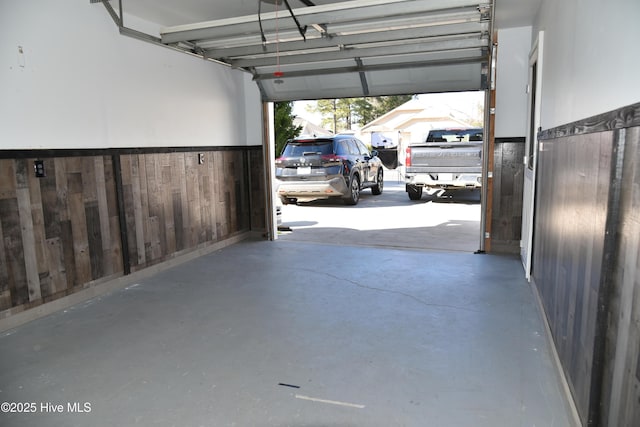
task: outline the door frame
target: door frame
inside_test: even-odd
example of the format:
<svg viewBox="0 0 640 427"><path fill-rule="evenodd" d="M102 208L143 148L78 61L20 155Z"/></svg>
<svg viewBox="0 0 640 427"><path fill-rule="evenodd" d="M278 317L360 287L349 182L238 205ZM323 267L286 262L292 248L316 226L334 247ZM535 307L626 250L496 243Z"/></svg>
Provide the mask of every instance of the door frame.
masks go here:
<svg viewBox="0 0 640 427"><path fill-rule="evenodd" d="M274 102L262 101L262 108L263 136L263 149L264 179L266 192L265 197L265 214L266 236L269 241L277 240L278 235L277 214L277 208L275 199L277 190L276 185L274 165L275 153L275 139L274 118Z"/></svg>
<svg viewBox="0 0 640 427"><path fill-rule="evenodd" d="M538 145L537 130L540 129L541 115L542 78L543 64L543 53L544 31L539 31L529 56L528 83L527 89L528 95L527 122L527 129L524 162L524 177L522 223L521 254L526 279L530 281L532 272L533 262L534 228L536 181Z"/></svg>

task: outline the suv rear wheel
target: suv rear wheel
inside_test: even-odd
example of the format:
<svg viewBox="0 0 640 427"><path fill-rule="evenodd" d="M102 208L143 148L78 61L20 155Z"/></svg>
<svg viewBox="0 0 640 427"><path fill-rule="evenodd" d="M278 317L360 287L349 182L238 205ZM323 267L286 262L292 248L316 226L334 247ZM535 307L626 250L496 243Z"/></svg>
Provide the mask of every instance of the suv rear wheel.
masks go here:
<svg viewBox="0 0 640 427"><path fill-rule="evenodd" d="M383 171L381 167L378 171L377 176L376 183L371 189L373 195L378 195L382 194L384 182L383 179Z"/></svg>
<svg viewBox="0 0 640 427"><path fill-rule="evenodd" d="M358 203L360 196L360 181L357 175L354 175L350 181L350 191L348 196L345 200L345 204L350 205L355 205Z"/></svg>

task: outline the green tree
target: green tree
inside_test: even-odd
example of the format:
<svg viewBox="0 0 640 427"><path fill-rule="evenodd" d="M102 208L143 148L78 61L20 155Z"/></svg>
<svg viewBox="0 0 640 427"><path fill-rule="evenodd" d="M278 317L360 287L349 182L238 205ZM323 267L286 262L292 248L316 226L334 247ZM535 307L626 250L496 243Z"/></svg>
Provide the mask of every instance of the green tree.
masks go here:
<svg viewBox="0 0 640 427"><path fill-rule="evenodd" d="M353 112L355 117L358 124L363 125L370 122L376 118L376 110L371 100L374 98L357 98L353 104L354 107Z"/></svg>
<svg viewBox="0 0 640 427"><path fill-rule="evenodd" d="M342 98L340 99L325 99L317 101L317 107L311 109L311 112L320 112L322 115L322 121L321 125L324 127L328 127L335 133L351 129L353 123L353 105L355 98Z"/></svg>
<svg viewBox="0 0 640 427"><path fill-rule="evenodd" d="M282 151L287 141L299 135L302 128L299 126L295 126L294 122L295 116L292 115L293 103L291 102L276 102L274 105L274 121L275 143L275 156L278 157Z"/></svg>
<svg viewBox="0 0 640 427"><path fill-rule="evenodd" d="M353 125L358 124L362 126L370 122L412 99L414 95L401 95L397 96L391 96L352 98L330 99L318 100L316 107L308 110L311 112L318 112L322 114L322 125L331 128L335 133L352 129Z"/></svg>

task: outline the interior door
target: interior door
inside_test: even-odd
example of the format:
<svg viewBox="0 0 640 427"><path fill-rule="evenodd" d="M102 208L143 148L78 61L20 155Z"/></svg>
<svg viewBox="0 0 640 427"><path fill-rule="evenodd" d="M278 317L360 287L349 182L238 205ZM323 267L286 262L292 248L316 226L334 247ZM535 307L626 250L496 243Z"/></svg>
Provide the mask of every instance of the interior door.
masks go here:
<svg viewBox="0 0 640 427"><path fill-rule="evenodd" d="M534 225L537 155L538 146L537 141L537 132L540 126L540 108L542 64L543 32L540 32L530 55L529 64L528 107L528 122L524 162L525 166L523 196L522 228L521 257L525 271L526 278L530 281L533 264Z"/></svg>

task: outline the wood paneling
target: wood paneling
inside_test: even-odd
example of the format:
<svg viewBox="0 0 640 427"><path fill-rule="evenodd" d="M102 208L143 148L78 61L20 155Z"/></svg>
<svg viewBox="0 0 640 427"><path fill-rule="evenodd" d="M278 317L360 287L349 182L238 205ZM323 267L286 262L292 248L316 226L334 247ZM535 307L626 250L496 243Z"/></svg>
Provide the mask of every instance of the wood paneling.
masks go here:
<svg viewBox="0 0 640 427"><path fill-rule="evenodd" d="M244 159L247 154L244 150L202 151L204 161L201 165L198 161L200 152L154 153L122 155L121 159L125 209L128 229L128 245L134 270L163 261L183 251L192 250L204 244L225 239L236 233L250 230L248 173ZM261 163L256 166L262 170Z"/></svg>
<svg viewBox="0 0 640 427"><path fill-rule="evenodd" d="M107 155L69 158L48 158L44 160L46 177L36 179L33 169L34 158L0 159L0 233L2 240L0 251L0 311L17 307L28 308L73 292L75 287L81 288L93 280L120 272L122 268L120 241L111 237L119 235L116 200L111 160Z"/></svg>
<svg viewBox="0 0 640 427"><path fill-rule="evenodd" d="M539 139L544 140L556 139L576 135L584 135L592 133L598 133L618 129L627 129L640 127L640 102L628 106L594 116L572 123L546 130L540 133Z"/></svg>
<svg viewBox="0 0 640 427"><path fill-rule="evenodd" d="M556 139L542 142L538 157L538 185L536 205L533 276L541 296L561 361L568 378L580 416L586 425L591 388L597 307L601 275L610 180L613 140L613 132L605 132Z"/></svg>
<svg viewBox="0 0 640 427"><path fill-rule="evenodd" d="M621 191L619 241L617 249L616 273L613 282L609 320L610 325L607 335L606 360L602 421L602 425L615 426L631 426L640 425L640 126L626 130L626 134L622 186Z"/></svg>
<svg viewBox="0 0 640 427"><path fill-rule="evenodd" d="M525 145L523 140L508 140L496 139L494 147L494 176L492 180L493 186L491 240L491 251L495 253L519 253L521 236L524 169L523 160Z"/></svg>
<svg viewBox="0 0 640 427"><path fill-rule="evenodd" d="M536 207L533 275L540 294L562 364L568 379L583 425L622 426L640 425L640 126L640 103L623 109L573 124L543 132L538 159L538 186Z"/></svg>
<svg viewBox="0 0 640 427"><path fill-rule="evenodd" d="M18 204L18 212L23 243L22 247L26 273L28 297L29 301L36 301L41 298L40 283L38 271L38 262L36 252L35 235L34 231L33 216L31 210L31 196L28 183L29 181L27 162L24 158L16 161L16 193Z"/></svg>
<svg viewBox="0 0 640 427"><path fill-rule="evenodd" d="M196 151L187 149L99 150L95 153L78 150L43 151L46 177L35 178L33 163L38 152L0 152L0 310L21 311L81 290L96 280L129 272L125 268L140 269L251 229L264 230L264 209L262 149L252 148L221 148ZM201 165L198 161L200 152L205 160ZM121 247L124 238L127 247ZM259 201L252 205L251 198Z"/></svg>
<svg viewBox="0 0 640 427"><path fill-rule="evenodd" d="M248 153L248 168L250 175L250 200L249 198L251 216L250 221L252 230L257 230L266 231L266 215L265 208L266 204L265 171L263 166L263 151L253 150Z"/></svg>
<svg viewBox="0 0 640 427"><path fill-rule="evenodd" d="M23 253L24 253L17 198L0 199L0 220L2 231L4 246L4 262L7 279L6 289L9 291L11 299L11 306L21 305L28 302L27 279L25 263L23 261Z"/></svg>

